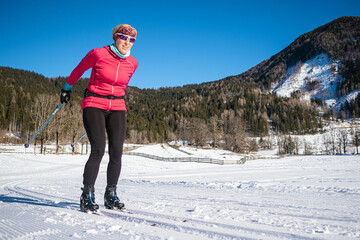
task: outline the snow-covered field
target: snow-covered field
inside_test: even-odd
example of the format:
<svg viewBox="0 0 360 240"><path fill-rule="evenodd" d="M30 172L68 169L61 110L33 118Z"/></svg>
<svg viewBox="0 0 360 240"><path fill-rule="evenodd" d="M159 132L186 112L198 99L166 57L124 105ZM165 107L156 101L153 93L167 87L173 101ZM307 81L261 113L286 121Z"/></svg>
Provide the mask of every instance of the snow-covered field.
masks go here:
<svg viewBox="0 0 360 240"><path fill-rule="evenodd" d="M339 156L300 156L275 159L261 159L249 161L241 165L224 165L184 162L163 162L137 156L124 155L122 173L117 192L132 214L108 210L103 207L103 195L106 182L106 167L108 156L104 157L96 184L96 200L101 209L101 215L86 214L78 211L83 168L88 156L84 155L39 155L16 153L0 153L0 239L168 239L360 239L360 157L355 155ZM216 151L190 151L192 155L216 155ZM145 152L156 152L157 145L144 147ZM171 154L169 150L161 155Z"/></svg>

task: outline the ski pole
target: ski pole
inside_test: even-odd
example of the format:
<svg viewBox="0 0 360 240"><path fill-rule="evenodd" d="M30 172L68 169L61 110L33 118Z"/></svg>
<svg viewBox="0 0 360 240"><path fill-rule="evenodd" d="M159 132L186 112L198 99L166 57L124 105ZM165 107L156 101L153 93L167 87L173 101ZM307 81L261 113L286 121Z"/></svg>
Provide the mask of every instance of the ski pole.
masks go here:
<svg viewBox="0 0 360 240"><path fill-rule="evenodd" d="M30 143L38 134L49 121L61 107L63 104L62 102L55 110L51 115L46 121L40 128L35 135L31 138L29 142L25 144L25 148L28 148Z"/></svg>
<svg viewBox="0 0 360 240"><path fill-rule="evenodd" d="M71 144L71 147L74 147L79 141L85 137L87 133L86 133L81 137L76 141L76 142Z"/></svg>

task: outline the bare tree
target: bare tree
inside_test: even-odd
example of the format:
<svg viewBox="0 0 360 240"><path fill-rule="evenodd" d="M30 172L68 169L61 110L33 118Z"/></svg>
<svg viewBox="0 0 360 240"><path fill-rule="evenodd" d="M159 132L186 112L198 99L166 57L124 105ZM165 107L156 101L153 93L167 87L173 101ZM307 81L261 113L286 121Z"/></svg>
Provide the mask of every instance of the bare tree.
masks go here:
<svg viewBox="0 0 360 240"><path fill-rule="evenodd" d="M32 115L34 119L35 125L35 129L38 130L45 122L50 116L53 111L55 110L56 106L54 99L51 95L43 94L41 94L36 97L33 111L34 113ZM49 121L47 125L43 128L39 135L40 135L40 153L44 153L45 155L46 147L46 142L49 136L49 133L54 125L54 121Z"/></svg>
<svg viewBox="0 0 360 240"><path fill-rule="evenodd" d="M62 138L62 136L65 136L69 129L69 125L67 122L67 114L69 110L69 104L66 104L62 109L62 111L59 111L55 117L56 124L53 129L53 133L55 137L56 147L56 154L59 154L60 146L60 142Z"/></svg>
<svg viewBox="0 0 360 240"><path fill-rule="evenodd" d="M290 135L286 137L285 138L284 144L285 152L288 154L294 154L295 146L294 142L291 136Z"/></svg>
<svg viewBox="0 0 360 240"><path fill-rule="evenodd" d="M278 150L279 154L295 154L295 155L299 153L299 149L301 144L298 138L297 137L293 137L289 135L288 136L284 136L278 137Z"/></svg>
<svg viewBox="0 0 360 240"><path fill-rule="evenodd" d="M267 138L260 137L259 141L258 145L259 143L259 148L264 149L271 149L273 148L271 137L267 137Z"/></svg>
<svg viewBox="0 0 360 240"><path fill-rule="evenodd" d="M356 153L359 154L359 150L358 150L360 143L360 131L358 130L357 130L354 135L354 143L356 147Z"/></svg>
<svg viewBox="0 0 360 240"><path fill-rule="evenodd" d="M69 110L67 120L68 118L67 125L67 129L68 127L70 134L71 132L71 139L72 143L73 143L82 136L85 132L85 130L83 126L81 110L81 106L79 105L72 105L70 109ZM72 154L76 153L75 152L75 146L73 146L72 149Z"/></svg>
<svg viewBox="0 0 360 240"><path fill-rule="evenodd" d="M336 137L336 131L333 127L330 131L330 145L332 153L334 156L336 153L336 148L337 150L336 145L337 143L336 139L337 135Z"/></svg>
<svg viewBox="0 0 360 240"><path fill-rule="evenodd" d="M356 154L359 154L358 148L360 143L360 129L357 129L354 122L352 122L351 126L351 130L352 140L353 138L352 142L353 144L356 148Z"/></svg>
<svg viewBox="0 0 360 240"><path fill-rule="evenodd" d="M356 154L359 154L359 152L358 148L360 144L360 130L356 130L354 131L353 144L355 145L356 149Z"/></svg>
<svg viewBox="0 0 360 240"><path fill-rule="evenodd" d="M285 152L283 146L284 138L280 136L277 136L277 142L278 150L278 154L281 155L285 154Z"/></svg>
<svg viewBox="0 0 360 240"><path fill-rule="evenodd" d="M248 140L246 132L246 126L244 122L239 118L241 117L232 117L230 116L227 120L225 126L225 148L231 150L235 152L245 152L249 151L250 146L247 140Z"/></svg>
<svg viewBox="0 0 360 240"><path fill-rule="evenodd" d="M209 121L208 125L212 134L213 141L213 145L214 147L218 147L219 140L221 136L221 127L222 123L221 119L219 119L217 115L215 115L209 119Z"/></svg>
<svg viewBox="0 0 360 240"><path fill-rule="evenodd" d="M84 153L84 144L85 146L85 153L87 156L88 152L88 143L89 141L86 135L80 142L81 144L81 155L85 154Z"/></svg>
<svg viewBox="0 0 360 240"><path fill-rule="evenodd" d="M140 143L140 139L138 137L138 131L134 129L130 129L129 132L129 141L132 143Z"/></svg>
<svg viewBox="0 0 360 240"><path fill-rule="evenodd" d="M304 155L312 155L313 153L313 148L310 142L304 139Z"/></svg>
<svg viewBox="0 0 360 240"><path fill-rule="evenodd" d="M330 139L328 135L327 134L323 134L323 145L325 148L325 154L329 154L331 153L330 148Z"/></svg>
<svg viewBox="0 0 360 240"><path fill-rule="evenodd" d="M342 130L340 133L340 141L343 148L343 153L346 154L346 148L348 141L348 132L346 130Z"/></svg>
<svg viewBox="0 0 360 240"><path fill-rule="evenodd" d="M206 144L207 140L209 140L210 133L208 129L208 127L205 121L205 120L198 118L192 118L190 119L186 119L184 131L185 129L184 135L186 140L187 140L192 144L198 146L202 146Z"/></svg>
<svg viewBox="0 0 360 240"><path fill-rule="evenodd" d="M293 141L294 143L294 154L297 155L299 154L300 146L301 148L301 143L299 137L294 137Z"/></svg>

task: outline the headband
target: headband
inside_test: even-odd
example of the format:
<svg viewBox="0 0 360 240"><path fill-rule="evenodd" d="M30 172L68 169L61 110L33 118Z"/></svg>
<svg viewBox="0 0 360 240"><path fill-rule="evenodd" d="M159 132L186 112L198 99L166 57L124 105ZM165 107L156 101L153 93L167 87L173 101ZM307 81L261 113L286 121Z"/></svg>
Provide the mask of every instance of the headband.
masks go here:
<svg viewBox="0 0 360 240"><path fill-rule="evenodd" d="M121 28L116 32L119 33L130 36L135 37L135 32L133 28L129 27L125 27Z"/></svg>

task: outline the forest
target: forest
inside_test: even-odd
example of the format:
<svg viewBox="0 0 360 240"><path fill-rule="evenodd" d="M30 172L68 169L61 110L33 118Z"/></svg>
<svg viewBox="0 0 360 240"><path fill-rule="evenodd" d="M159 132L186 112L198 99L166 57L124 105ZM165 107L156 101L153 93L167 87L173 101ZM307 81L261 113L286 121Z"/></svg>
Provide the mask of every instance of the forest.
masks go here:
<svg viewBox="0 0 360 240"><path fill-rule="evenodd" d="M338 118L353 114L359 114L357 103L353 109L353 102L347 105L348 110L341 111L337 114L327 109L320 100L309 103L303 102L296 98L283 98L271 93L262 93L253 83L216 81L207 83L177 87L154 89L141 89L129 86L126 91L127 119L127 141L133 143L149 143L170 141L180 139L185 140L194 145L202 146L208 144L219 146L241 152L248 151L256 146L243 140L248 136L266 136L270 131L283 134L290 133L299 134L320 132L324 121L333 117ZM33 72L5 67L0 67L0 128L3 133L10 132L17 133L25 143L47 119L60 103L60 91L67 78L63 77L53 78L47 78ZM83 91L86 87L88 79L79 79L73 89L71 101L60 109L55 116L36 139L42 145L49 141L53 141L59 144L64 144L73 142L85 133L82 123L81 106Z"/></svg>

